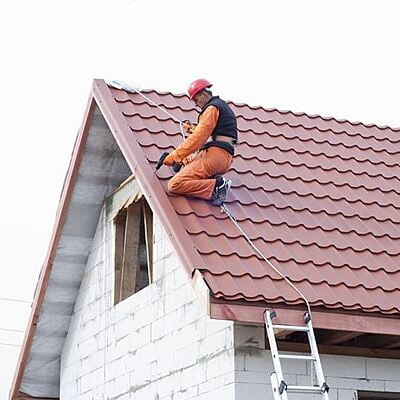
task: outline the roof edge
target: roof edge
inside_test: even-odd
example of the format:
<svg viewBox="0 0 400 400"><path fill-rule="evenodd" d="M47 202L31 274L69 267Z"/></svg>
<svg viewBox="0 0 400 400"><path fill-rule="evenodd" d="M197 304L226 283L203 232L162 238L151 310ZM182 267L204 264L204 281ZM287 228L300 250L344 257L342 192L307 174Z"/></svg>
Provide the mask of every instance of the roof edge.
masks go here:
<svg viewBox="0 0 400 400"><path fill-rule="evenodd" d="M69 167L64 182L53 229L45 261L40 272L39 278L33 300L31 313L29 319L23 342L10 389L9 396L9 400L17 400L20 392L20 387L23 375L29 356L38 320L50 277L58 245L66 218L72 196L74 185L76 181L80 164L83 156L83 152L94 112L96 104L92 94L90 94L84 115L82 124L78 133L72 154Z"/></svg>
<svg viewBox="0 0 400 400"><path fill-rule="evenodd" d="M191 277L196 269L200 269L204 266L204 262L197 251L191 239L179 220L165 191L149 162L145 157L124 117L112 95L111 91L104 80L100 79L95 79L93 85L93 95L101 111L109 126L112 133L128 164L139 183L149 204L159 217L167 234L171 241L190 277Z"/></svg>
<svg viewBox="0 0 400 400"><path fill-rule="evenodd" d="M356 314L346 313L342 313L335 311L326 311L317 310L312 311L313 323L313 327L316 328L343 331L353 331L372 334L399 335L400 329L400 318L371 315L370 313L360 313ZM260 325L264 325L264 318L263 314L266 309L274 309L277 313L276 323L280 324L295 325L304 325L303 317L306 310L270 305L249 305L230 302L214 302L211 303L211 318L218 319L230 320L241 323Z"/></svg>

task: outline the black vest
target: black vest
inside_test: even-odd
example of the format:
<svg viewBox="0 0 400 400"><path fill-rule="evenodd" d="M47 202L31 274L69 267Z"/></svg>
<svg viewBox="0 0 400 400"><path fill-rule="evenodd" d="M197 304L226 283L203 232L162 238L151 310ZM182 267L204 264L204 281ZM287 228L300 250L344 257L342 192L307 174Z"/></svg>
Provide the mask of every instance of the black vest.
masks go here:
<svg viewBox="0 0 400 400"><path fill-rule="evenodd" d="M212 133L213 138L217 135L225 136L230 137L237 140L237 127L236 118L232 110L225 101L221 99L217 96L214 96L203 106L202 111L199 115L199 118L204 111L211 105L217 107L219 111L219 117L216 125Z"/></svg>

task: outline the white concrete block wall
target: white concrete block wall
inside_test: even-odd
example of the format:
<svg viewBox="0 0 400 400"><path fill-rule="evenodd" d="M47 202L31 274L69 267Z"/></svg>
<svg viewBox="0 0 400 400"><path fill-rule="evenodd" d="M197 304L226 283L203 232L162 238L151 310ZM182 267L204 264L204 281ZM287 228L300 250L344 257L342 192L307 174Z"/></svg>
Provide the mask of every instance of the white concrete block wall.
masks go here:
<svg viewBox="0 0 400 400"><path fill-rule="evenodd" d="M228 321L211 320L196 295L186 274L159 221L155 217L154 258L154 283L115 306L113 304L113 243L114 239L112 225L103 209L100 219L66 340L61 361L61 400L103 400L107 399L130 400L215 400L273 400L269 377L273 369L270 353L265 348L264 327L238 325ZM400 361L350 357L322 355L323 366L330 388L330 400L356 400L356 390L400 392ZM309 365L305 362L285 360L284 368L286 380L293 384L309 384ZM296 400L309 400L313 397L296 395Z"/></svg>
<svg viewBox="0 0 400 400"><path fill-rule="evenodd" d="M211 320L206 314L204 306L199 302L190 282L159 221L155 217L154 258L154 283L115 306L113 304L113 230L104 209L101 215L68 334L61 359L61 400L129 399L142 400L189 400L234 399L234 350L232 322Z"/></svg>
<svg viewBox="0 0 400 400"><path fill-rule="evenodd" d="M330 387L330 400L357 400L356 391L396 392L400 392L400 360L390 360L374 358L356 357L329 355L321 355L322 364L327 381ZM247 326L234 324L235 359L235 400L273 400L269 377L273 369L272 359L269 351L264 350L265 346L264 342L265 338L263 327ZM310 385L310 362L291 360L283 360L283 370L288 383L300 385ZM311 400L313 396L294 395L293 399L300 400ZM314 396L316 400L320 400L322 396Z"/></svg>

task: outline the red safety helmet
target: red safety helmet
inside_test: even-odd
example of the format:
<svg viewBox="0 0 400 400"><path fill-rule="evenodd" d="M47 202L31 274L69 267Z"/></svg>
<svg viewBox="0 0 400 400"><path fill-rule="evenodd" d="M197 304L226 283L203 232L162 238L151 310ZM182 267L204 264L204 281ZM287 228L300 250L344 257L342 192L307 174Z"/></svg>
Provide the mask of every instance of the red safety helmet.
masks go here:
<svg viewBox="0 0 400 400"><path fill-rule="evenodd" d="M212 85L208 80L204 79L198 79L194 81L189 85L188 90L189 97L193 100L194 97L197 93L206 88L210 88Z"/></svg>

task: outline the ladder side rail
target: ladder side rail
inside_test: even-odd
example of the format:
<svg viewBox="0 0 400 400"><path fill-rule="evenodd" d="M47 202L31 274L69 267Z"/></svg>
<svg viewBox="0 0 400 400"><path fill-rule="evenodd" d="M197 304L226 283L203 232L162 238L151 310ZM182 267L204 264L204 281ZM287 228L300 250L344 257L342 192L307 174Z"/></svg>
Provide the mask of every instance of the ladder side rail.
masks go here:
<svg viewBox="0 0 400 400"><path fill-rule="evenodd" d="M279 357L279 353L277 345L271 317L270 310L265 310L264 315L265 323L271 351L272 355L272 359L276 376L278 387L281 385L281 382L285 382ZM287 396L286 388L279 397L283 400L288 400Z"/></svg>
<svg viewBox="0 0 400 400"><path fill-rule="evenodd" d="M319 387L323 388L325 384L327 385L323 371L322 365L317 345L311 319L310 319L307 324L309 328L308 335L309 343L311 351L311 354L315 357L314 366L318 382ZM326 389L322 394L325 400L329 400L328 392Z"/></svg>

